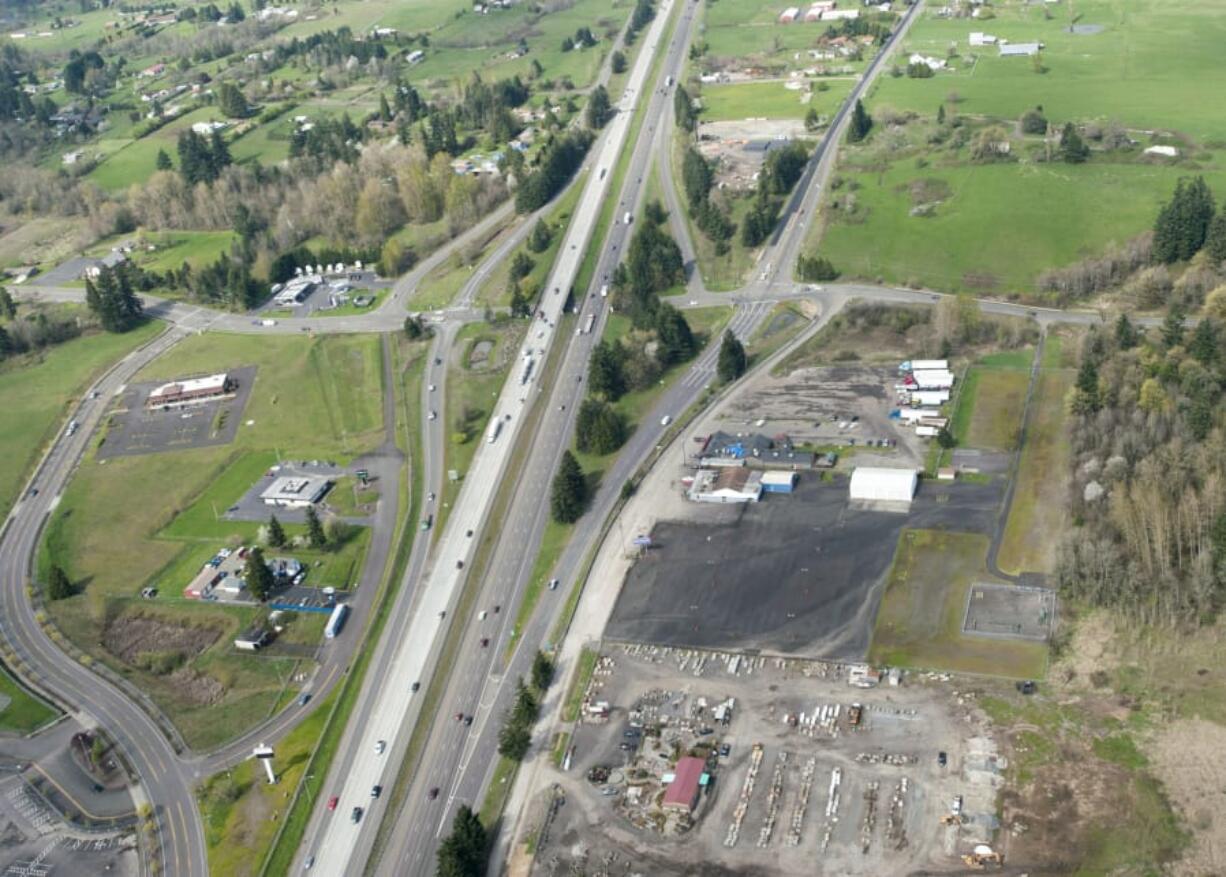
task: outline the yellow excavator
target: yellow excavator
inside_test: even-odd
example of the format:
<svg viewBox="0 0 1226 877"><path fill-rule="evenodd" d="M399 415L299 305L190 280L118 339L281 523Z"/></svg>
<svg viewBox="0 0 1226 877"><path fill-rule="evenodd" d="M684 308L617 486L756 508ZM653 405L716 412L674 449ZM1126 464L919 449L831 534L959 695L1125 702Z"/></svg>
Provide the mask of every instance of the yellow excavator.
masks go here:
<svg viewBox="0 0 1226 877"><path fill-rule="evenodd" d="M1003 856L984 843L974 847L971 853L965 854L961 857L966 866L976 869L983 870L990 867L994 869L1001 867L1004 863Z"/></svg>

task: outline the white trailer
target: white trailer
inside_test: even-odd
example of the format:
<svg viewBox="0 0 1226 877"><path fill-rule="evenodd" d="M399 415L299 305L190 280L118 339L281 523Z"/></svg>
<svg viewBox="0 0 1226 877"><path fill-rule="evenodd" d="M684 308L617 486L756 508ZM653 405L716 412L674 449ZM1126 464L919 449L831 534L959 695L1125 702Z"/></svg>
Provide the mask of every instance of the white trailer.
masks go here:
<svg viewBox="0 0 1226 877"><path fill-rule="evenodd" d="M940 431L937 427L920 425L916 427L916 433L918 436L927 438L936 437Z"/></svg>
<svg viewBox="0 0 1226 877"><path fill-rule="evenodd" d="M349 609L347 604L341 603L334 608L325 629L325 638L332 639L338 635L344 625Z"/></svg>
<svg viewBox="0 0 1226 877"><path fill-rule="evenodd" d="M533 357L525 355L524 361L520 377L520 381L521 385L526 384L530 379L534 363Z"/></svg>
<svg viewBox="0 0 1226 877"><path fill-rule="evenodd" d="M899 372L934 370L939 370L943 371L948 370L948 360L940 359L942 360L915 360L902 362L899 367Z"/></svg>
<svg viewBox="0 0 1226 877"><path fill-rule="evenodd" d="M495 442L501 430L502 422L496 415L495 419L491 421L487 434L487 442L491 443Z"/></svg>
<svg viewBox="0 0 1226 877"><path fill-rule="evenodd" d="M902 408L899 412L901 420L906 423L915 423L925 418L939 416L939 410L933 409L907 408Z"/></svg>
<svg viewBox="0 0 1226 877"><path fill-rule="evenodd" d="M949 389L954 385L954 374L947 370L920 370L911 373L919 390L930 390Z"/></svg>
<svg viewBox="0 0 1226 877"><path fill-rule="evenodd" d="M911 401L913 405L922 406L933 406L940 405L949 401L950 395L949 390L921 390L911 392Z"/></svg>

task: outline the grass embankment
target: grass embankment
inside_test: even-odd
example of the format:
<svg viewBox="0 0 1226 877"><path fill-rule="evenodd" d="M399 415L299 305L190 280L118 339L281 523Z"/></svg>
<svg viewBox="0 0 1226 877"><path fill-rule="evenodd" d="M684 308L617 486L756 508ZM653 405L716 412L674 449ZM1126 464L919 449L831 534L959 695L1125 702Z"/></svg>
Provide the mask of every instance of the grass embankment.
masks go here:
<svg viewBox="0 0 1226 877"><path fill-rule="evenodd" d="M0 436L0 519L6 516L46 446L51 442L74 404L94 380L131 350L153 338L164 329L164 324L151 320L130 332L119 335L97 332L54 346L39 353L8 360L0 367Z"/></svg>
<svg viewBox="0 0 1226 877"><path fill-rule="evenodd" d="M1067 473L1070 450L1067 433L1065 398L1075 378L1075 371L1059 336L1051 336L1045 343L1044 355L1027 418L1025 443L1022 450L1016 486L998 557L999 568L1010 574L1025 572L1052 572L1056 547L1067 526L1067 480L1055 473Z"/></svg>
<svg viewBox="0 0 1226 877"><path fill-rule="evenodd" d="M1045 673L1047 650L1046 644L968 636L961 633L968 592L973 581L990 581L983 567L989 540L983 535L914 530L905 530L901 536L874 627L869 657L872 662L888 665L1021 678L1039 678Z"/></svg>
<svg viewBox="0 0 1226 877"><path fill-rule="evenodd" d="M599 655L597 651L583 647L580 654L575 671L563 702L561 717L564 722L573 722L578 719L582 700L594 672Z"/></svg>
<svg viewBox="0 0 1226 877"><path fill-rule="evenodd" d="M29 734L51 721L58 715L58 711L20 685L6 670L0 667L0 697L5 703L0 709L0 733Z"/></svg>
<svg viewBox="0 0 1226 877"><path fill-rule="evenodd" d="M746 343L746 350L749 360L750 367L768 359L786 344L801 333L811 323L811 318L802 312L801 307L794 303L782 303L775 305L768 317L751 336Z"/></svg>
<svg viewBox="0 0 1226 877"><path fill-rule="evenodd" d="M252 621L259 609L183 600L178 595L203 562L224 544L251 540L259 524L219 520L216 513L232 504L263 472L276 455L343 460L377 446L382 434L381 379L377 338L341 335L322 339L208 335L185 340L139 375L140 381L256 365L256 379L235 442L226 446L100 460L88 454L49 523L39 561L43 569L52 558L65 568L80 593L46 607L56 626L83 651L127 676L152 696L176 723L190 745L199 748L214 746L266 717L271 702L285 696L286 679L298 666L297 658L235 653L230 644L233 632ZM311 582L344 586L355 578L369 534L359 531L337 552L285 551L312 564ZM132 619L147 616L148 640L132 639ZM155 604L138 599L144 584L155 584L162 590Z"/></svg>

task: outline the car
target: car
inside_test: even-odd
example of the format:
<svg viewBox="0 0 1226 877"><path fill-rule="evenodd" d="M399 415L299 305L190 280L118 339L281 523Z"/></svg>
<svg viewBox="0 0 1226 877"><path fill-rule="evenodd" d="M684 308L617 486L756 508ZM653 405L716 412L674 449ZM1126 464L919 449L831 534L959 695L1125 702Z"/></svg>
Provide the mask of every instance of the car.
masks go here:
<svg viewBox="0 0 1226 877"><path fill-rule="evenodd" d="M382 791L382 786L377 784L372 787L371 792L371 797L377 800L380 796Z"/></svg>
<svg viewBox="0 0 1226 877"><path fill-rule="evenodd" d="M728 757L730 753L730 744L725 743L720 746L718 751L719 757Z"/></svg>
<svg viewBox="0 0 1226 877"><path fill-rule="evenodd" d="M637 748L634 743L627 742L623 742L619 744L619 748L623 751L629 751L633 750Z"/></svg>
<svg viewBox="0 0 1226 877"><path fill-rule="evenodd" d="M464 714L461 712L457 712L454 717L456 721L464 721Z"/></svg>
<svg viewBox="0 0 1226 877"><path fill-rule="evenodd" d="M468 529L466 532L466 537L468 538L472 538L474 530Z"/></svg>
<svg viewBox="0 0 1226 877"><path fill-rule="evenodd" d="M327 809L331 811L336 810L339 802L339 797L336 795L332 795L328 800L327 805Z"/></svg>
<svg viewBox="0 0 1226 877"><path fill-rule="evenodd" d="M315 856L309 856L304 862L303 870L310 870L313 866L315 862Z"/></svg>
<svg viewBox="0 0 1226 877"><path fill-rule="evenodd" d="M480 644L482 648L488 647L490 641L488 637L484 637L480 639Z"/></svg>
<svg viewBox="0 0 1226 877"><path fill-rule="evenodd" d="M713 729L708 727L704 727L697 732L697 736L708 736L714 733Z"/></svg>
<svg viewBox="0 0 1226 877"><path fill-rule="evenodd" d="M361 820L363 813L363 808L359 806L355 806L351 812L351 822L355 824Z"/></svg>
<svg viewBox="0 0 1226 877"><path fill-rule="evenodd" d="M432 421L436 419L437 415L436 411L432 410L428 412L428 420Z"/></svg>
<svg viewBox="0 0 1226 877"><path fill-rule="evenodd" d="M471 726L473 719L473 715L466 715L463 720L465 726Z"/></svg>
<svg viewBox="0 0 1226 877"><path fill-rule="evenodd" d="M434 502L435 500L435 493L433 492L429 492L427 497L427 501L430 502Z"/></svg>
<svg viewBox="0 0 1226 877"><path fill-rule="evenodd" d="M149 586L142 589L141 594L142 598L147 599L152 599L156 596L158 592L157 588Z"/></svg>
<svg viewBox="0 0 1226 877"><path fill-rule="evenodd" d="M500 604L495 604L493 607L493 612L497 615L500 611Z"/></svg>
<svg viewBox="0 0 1226 877"><path fill-rule="evenodd" d="M304 692L299 696L298 702L300 706L304 706L308 704L311 699L312 695L310 693Z"/></svg>
<svg viewBox="0 0 1226 877"><path fill-rule="evenodd" d="M39 488L35 487L31 487L28 493L29 498L35 497L39 495Z"/></svg>
<svg viewBox="0 0 1226 877"><path fill-rule="evenodd" d="M630 728L623 732L623 736L627 738L637 738L641 733L638 729Z"/></svg>
<svg viewBox="0 0 1226 877"><path fill-rule="evenodd" d="M944 751L939 751L937 757L938 765L941 767L945 767L947 764L947 753Z"/></svg>
<svg viewBox="0 0 1226 877"><path fill-rule="evenodd" d="M1019 692L1024 695L1032 695L1036 693L1037 689L1037 684L1031 680L1016 683L1016 687Z"/></svg>
<svg viewBox="0 0 1226 877"><path fill-rule="evenodd" d="M462 570L464 566L464 564L463 560L457 560L456 564L456 568Z"/></svg>
<svg viewBox="0 0 1226 877"><path fill-rule="evenodd" d="M666 415L661 418L660 423L662 427L667 427L672 421L671 415Z"/></svg>
<svg viewBox="0 0 1226 877"><path fill-rule="evenodd" d="M440 790L438 787L432 787L428 793L428 800L434 800L438 797Z"/></svg>
<svg viewBox="0 0 1226 877"><path fill-rule="evenodd" d="M420 689L420 681L414 681L411 685L410 689L412 693L417 693Z"/></svg>
<svg viewBox="0 0 1226 877"><path fill-rule="evenodd" d="M478 620L485 620L489 614L486 610L481 610L478 615Z"/></svg>
<svg viewBox="0 0 1226 877"><path fill-rule="evenodd" d="M386 750L386 745L387 745L385 740L378 740L375 747L376 754L382 755Z"/></svg>
<svg viewBox="0 0 1226 877"><path fill-rule="evenodd" d="M432 522L432 515L428 515L422 519L420 523L420 530L425 531L431 530Z"/></svg>
<svg viewBox="0 0 1226 877"><path fill-rule="evenodd" d="M560 583L558 578L551 578L548 584L548 590L556 590Z"/></svg>
<svg viewBox="0 0 1226 877"><path fill-rule="evenodd" d="M429 392L435 392L436 390L436 385L431 383L428 387Z"/></svg>
<svg viewBox="0 0 1226 877"><path fill-rule="evenodd" d="M606 786L602 788L601 793L603 796L610 797L615 796L619 794L619 790L615 787L611 786Z"/></svg>

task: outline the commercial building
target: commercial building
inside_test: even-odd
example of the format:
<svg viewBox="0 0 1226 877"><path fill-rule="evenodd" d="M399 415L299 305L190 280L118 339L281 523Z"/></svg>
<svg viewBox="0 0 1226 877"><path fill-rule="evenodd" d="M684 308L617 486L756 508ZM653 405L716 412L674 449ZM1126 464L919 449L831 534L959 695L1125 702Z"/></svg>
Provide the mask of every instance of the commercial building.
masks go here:
<svg viewBox="0 0 1226 877"><path fill-rule="evenodd" d="M769 471L762 474L761 479L762 491L768 493L778 493L789 494L793 492L799 479L795 472L781 471Z"/></svg>
<svg viewBox="0 0 1226 877"><path fill-rule="evenodd" d="M796 450L788 436L782 434L771 437L759 434L732 434L717 430L704 441L700 455L701 468L740 467L786 469L796 471L814 468L814 455L810 452Z"/></svg>
<svg viewBox="0 0 1226 877"><path fill-rule="evenodd" d="M332 486L332 481L326 478L291 476L278 478L259 495L265 505L288 508L305 508L318 503Z"/></svg>
<svg viewBox="0 0 1226 877"><path fill-rule="evenodd" d="M849 495L851 500L856 501L898 503L911 503L917 488L918 478L916 470L900 468L866 467L857 467L853 472L850 480Z"/></svg>
<svg viewBox="0 0 1226 877"><path fill-rule="evenodd" d="M688 494L691 501L713 503L742 503L759 501L761 496L763 473L750 470L743 467L709 470L701 470L695 475Z"/></svg>
<svg viewBox="0 0 1226 877"><path fill-rule="evenodd" d="M678 761L671 781L666 790L662 804L663 809L690 812L697 806L699 793L707 778L703 759L691 756L687 756Z"/></svg>
<svg viewBox="0 0 1226 877"><path fill-rule="evenodd" d="M226 373L219 373L205 377L185 379L164 384L151 391L145 402L147 408L157 408L166 406L205 402L232 394L237 388L237 382Z"/></svg>

